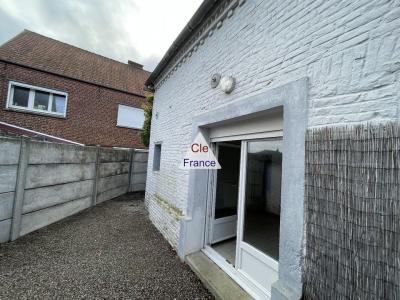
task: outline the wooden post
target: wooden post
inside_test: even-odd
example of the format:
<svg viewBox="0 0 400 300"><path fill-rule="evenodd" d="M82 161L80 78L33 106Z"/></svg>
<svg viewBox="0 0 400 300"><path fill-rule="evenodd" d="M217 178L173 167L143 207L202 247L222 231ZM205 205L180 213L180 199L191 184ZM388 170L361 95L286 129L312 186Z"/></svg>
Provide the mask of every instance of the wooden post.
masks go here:
<svg viewBox="0 0 400 300"><path fill-rule="evenodd" d="M22 211L23 207L26 177L29 159L29 150L30 140L26 138L21 138L21 142L19 160L16 181L13 210L11 229L11 234L10 239L13 241L20 236L20 231L22 216Z"/></svg>

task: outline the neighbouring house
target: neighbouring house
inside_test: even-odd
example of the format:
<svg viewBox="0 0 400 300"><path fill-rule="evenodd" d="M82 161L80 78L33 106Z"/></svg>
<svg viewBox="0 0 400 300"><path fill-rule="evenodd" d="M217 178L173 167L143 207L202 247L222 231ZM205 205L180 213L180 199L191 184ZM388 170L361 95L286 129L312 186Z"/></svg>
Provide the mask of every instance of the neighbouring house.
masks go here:
<svg viewBox="0 0 400 300"><path fill-rule="evenodd" d="M139 148L145 147L140 143L139 133L143 125L144 115L141 107L145 101L144 83L150 73L137 63L130 61L126 64L104 57L30 31L25 30L4 44L0 48L0 135L23 135L51 141L92 145Z"/></svg>
<svg viewBox="0 0 400 300"><path fill-rule="evenodd" d="M400 299L400 263L399 259L400 231L400 145L399 113L400 93L400 10L398 1L334 1L205 0L179 35L146 82L147 87L154 90L154 99L146 193L146 202L151 220L176 250L181 258L189 260L197 254L216 264L254 298L263 299ZM189 146L200 131L215 152L222 170L184 170L179 168Z"/></svg>

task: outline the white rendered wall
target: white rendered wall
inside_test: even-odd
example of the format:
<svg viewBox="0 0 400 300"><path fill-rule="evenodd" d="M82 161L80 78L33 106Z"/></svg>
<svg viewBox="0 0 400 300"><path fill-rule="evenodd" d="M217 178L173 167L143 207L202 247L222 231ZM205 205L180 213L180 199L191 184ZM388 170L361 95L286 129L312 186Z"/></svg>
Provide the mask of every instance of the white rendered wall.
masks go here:
<svg viewBox="0 0 400 300"><path fill-rule="evenodd" d="M373 1L369 0L349 1L298 1L248 0L229 18L224 20L222 27L215 31L156 91L155 95L150 147L146 197L150 218L173 246L177 248L179 233L179 220L185 212L188 192L188 172L177 168L191 141L192 117L248 95L255 94L308 75L310 84L308 108L308 127L366 122L382 122L399 120L400 84L400 12L400 1ZM224 94L219 88L213 89L209 86L212 73L235 76L237 84L235 90L229 95ZM159 172L152 172L153 147L155 142L162 142L161 167Z"/></svg>

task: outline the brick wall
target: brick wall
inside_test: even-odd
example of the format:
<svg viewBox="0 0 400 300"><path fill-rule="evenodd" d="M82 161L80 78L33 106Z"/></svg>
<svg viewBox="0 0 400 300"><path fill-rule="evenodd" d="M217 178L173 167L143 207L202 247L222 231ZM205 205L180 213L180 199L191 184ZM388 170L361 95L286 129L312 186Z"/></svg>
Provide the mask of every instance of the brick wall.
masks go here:
<svg viewBox="0 0 400 300"><path fill-rule="evenodd" d="M144 148L139 139L138 130L116 127L118 104L123 104L140 108L146 99L141 97L65 78L6 63L0 62L0 121L23 127L37 131L88 145L116 146L125 147ZM8 84L9 80L30 84L36 86L63 91L68 93L67 115L66 119L5 110L8 90Z"/></svg>
<svg viewBox="0 0 400 300"><path fill-rule="evenodd" d="M191 125L193 116L213 109L217 106L257 93L306 76L310 79L308 110L308 127L366 122L399 121L400 85L400 1L355 1L299 1L247 0L242 6L235 9L232 16L225 19L221 27L208 36L198 47L156 91L155 96L150 149L146 202L154 202L154 195L158 194L172 205L185 212L188 192L188 172L178 169L179 161L184 155L191 140ZM178 241L179 222L171 223L168 210L156 205L149 205L150 217L176 248ZM236 77L237 85L232 94L226 95L218 88L213 90L210 86L211 75L216 72ZM155 142L162 142L161 167L160 172L152 172L153 147Z"/></svg>

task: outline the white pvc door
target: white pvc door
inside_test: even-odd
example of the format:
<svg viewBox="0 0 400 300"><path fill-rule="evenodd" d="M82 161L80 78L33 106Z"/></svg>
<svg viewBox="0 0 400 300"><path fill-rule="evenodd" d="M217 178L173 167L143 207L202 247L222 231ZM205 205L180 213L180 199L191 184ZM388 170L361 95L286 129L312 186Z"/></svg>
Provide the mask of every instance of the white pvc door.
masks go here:
<svg viewBox="0 0 400 300"><path fill-rule="evenodd" d="M252 281L254 285L267 294L270 294L271 284L278 280L280 204L281 178L282 167L282 138L242 141L241 150L241 159L239 191L238 225L237 229L236 266L239 272Z"/></svg>
<svg viewBox="0 0 400 300"><path fill-rule="evenodd" d="M237 233L237 213L238 191L240 164L240 142L238 143L216 143L217 148L216 151L220 163L223 167L217 172L216 181L216 185L214 193L214 208L212 222L212 235L211 242L212 244L235 237Z"/></svg>
<svg viewBox="0 0 400 300"><path fill-rule="evenodd" d="M216 249L211 255L220 266L240 282L247 291L257 299L265 299L270 297L272 283L278 281L279 259L279 240L282 161L282 131L277 131L275 137L270 137L269 133L258 139L252 139L253 135L244 136L242 141L235 140L213 143L222 168L213 174L211 181L212 200L209 233L208 237L210 245ZM224 252L218 252L218 243L223 243L226 241ZM234 181L232 174L236 174L237 181ZM231 212L224 215L217 212ZM230 248L233 243L233 253ZM228 270L233 267L234 272ZM215 253L219 254L214 258Z"/></svg>

